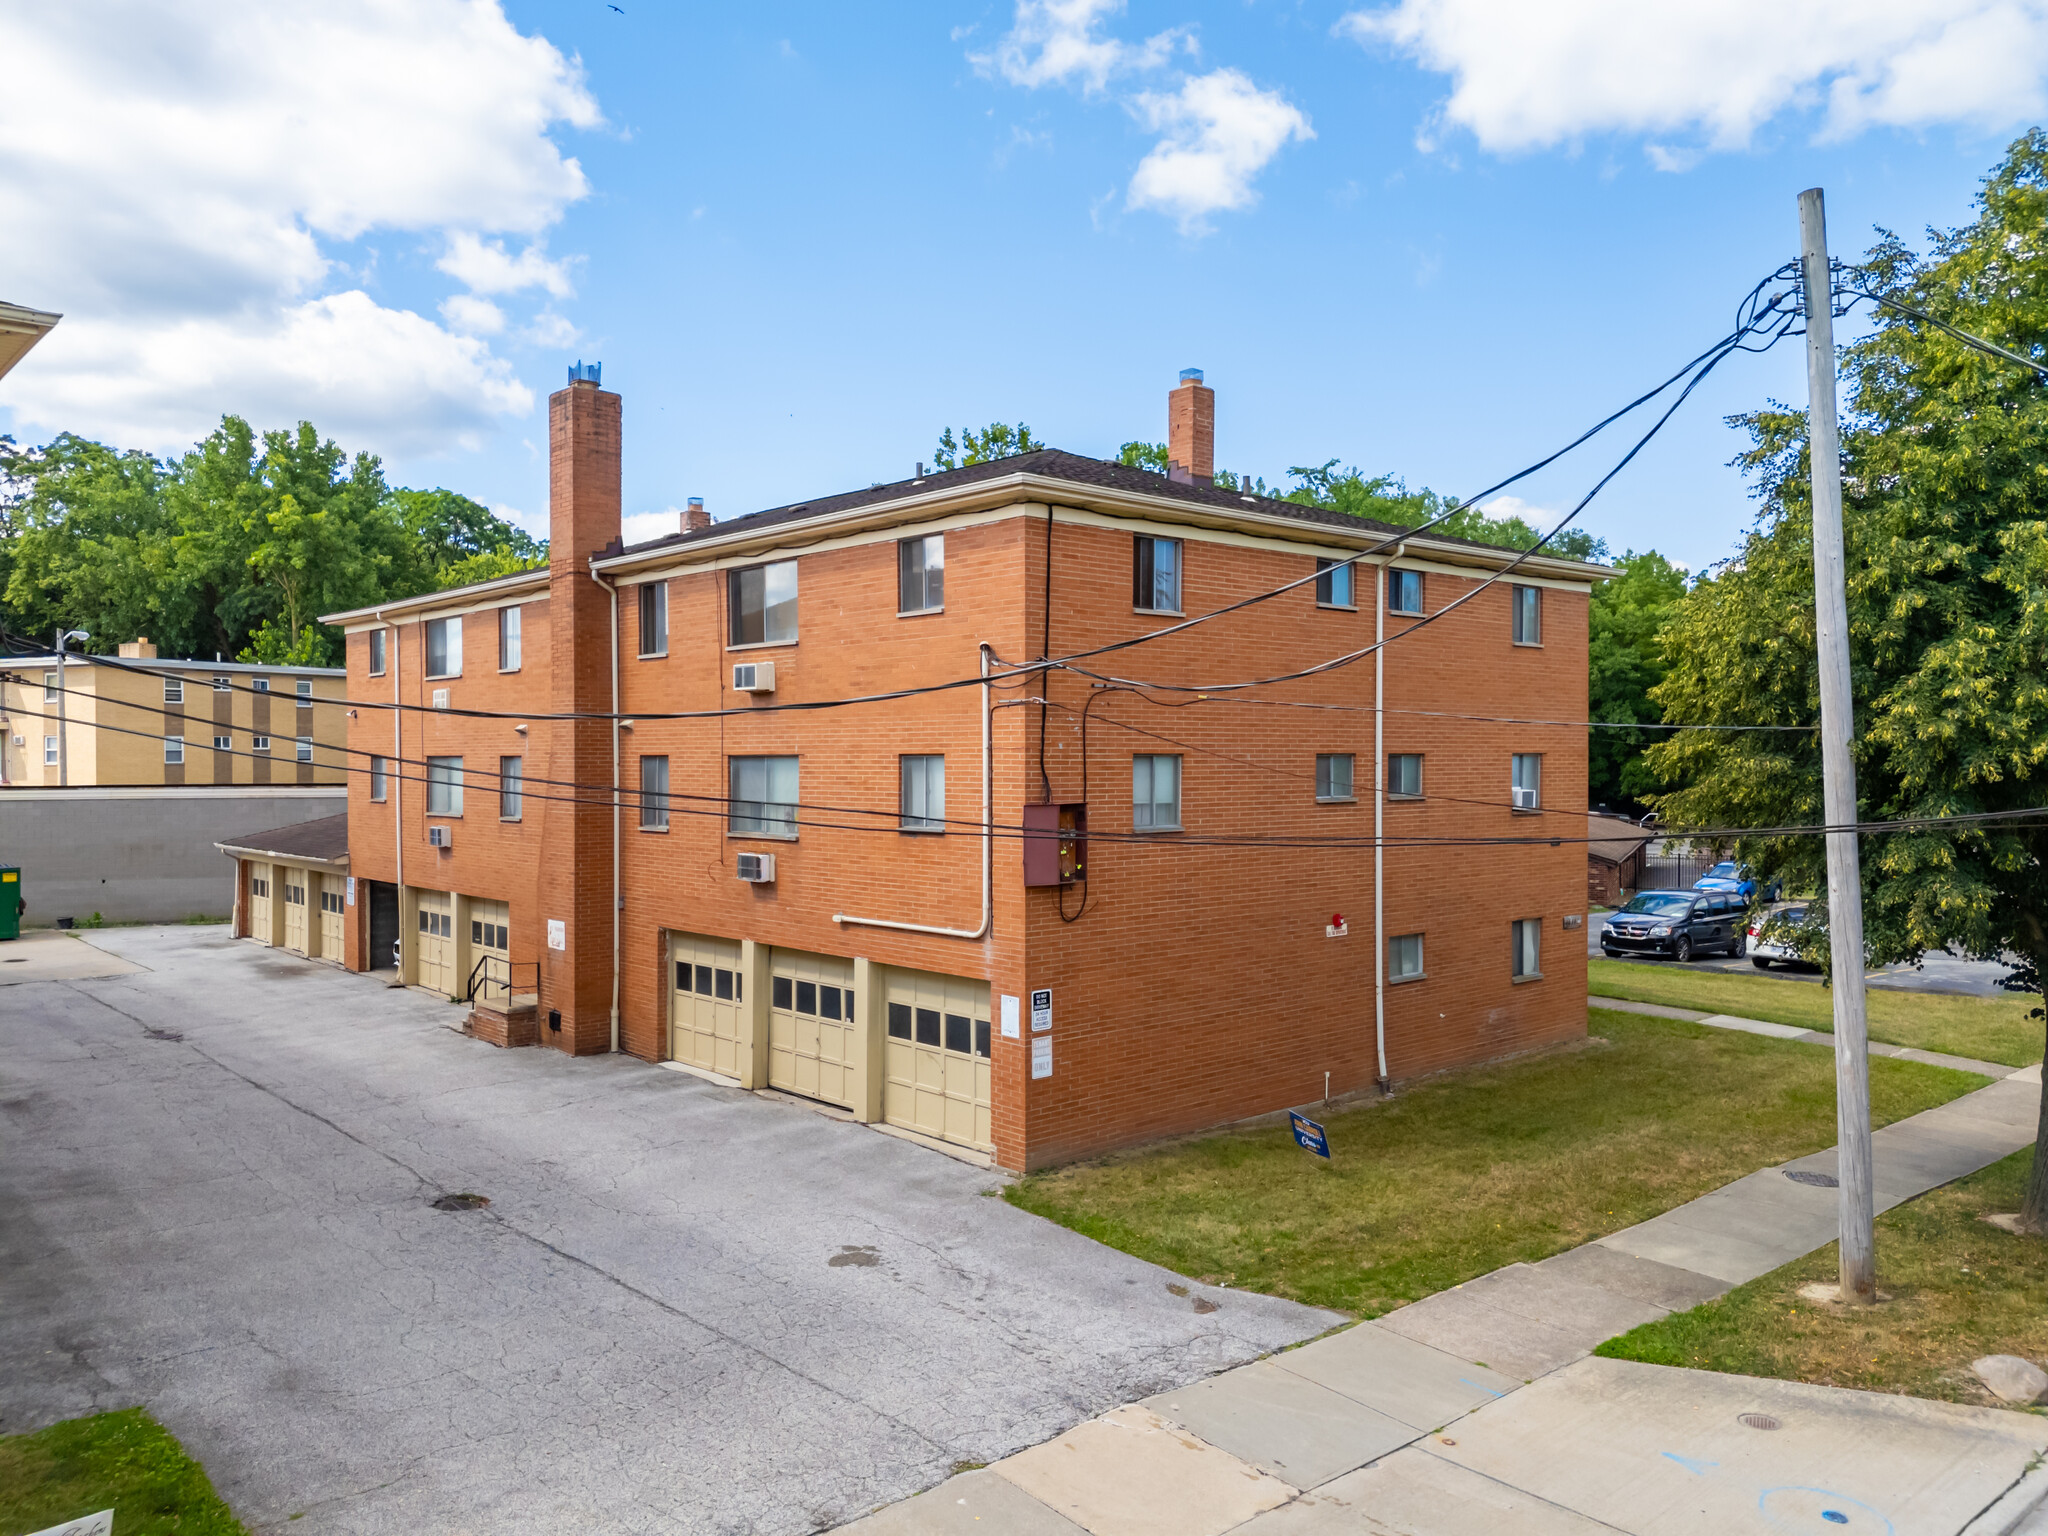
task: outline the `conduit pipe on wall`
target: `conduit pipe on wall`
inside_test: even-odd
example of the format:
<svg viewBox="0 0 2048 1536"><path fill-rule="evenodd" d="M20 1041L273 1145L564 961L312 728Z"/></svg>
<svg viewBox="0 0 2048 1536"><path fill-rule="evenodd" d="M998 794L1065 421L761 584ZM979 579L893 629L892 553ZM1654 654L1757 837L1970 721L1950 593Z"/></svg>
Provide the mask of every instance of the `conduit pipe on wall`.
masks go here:
<svg viewBox="0 0 2048 1536"><path fill-rule="evenodd" d="M989 683L990 646L983 641L979 646L981 718L982 815L981 912L979 924L971 930L838 914L833 915L836 923L980 941L988 934L992 922L993 902L992 713Z"/></svg>
<svg viewBox="0 0 2048 1536"><path fill-rule="evenodd" d="M620 1050L620 1024L619 1001L621 966L621 909L622 905L621 842L619 592L586 564L591 579L610 595L610 630L612 854L611 932L610 1049L614 1054Z"/></svg>
<svg viewBox="0 0 2048 1536"><path fill-rule="evenodd" d="M1378 1086L1383 1093L1390 1089L1385 1042L1386 942L1384 931L1384 820L1386 760L1384 749L1384 690L1385 622L1389 596L1389 579L1392 561L1405 553L1405 541L1377 564L1374 724L1374 904L1375 1036Z"/></svg>

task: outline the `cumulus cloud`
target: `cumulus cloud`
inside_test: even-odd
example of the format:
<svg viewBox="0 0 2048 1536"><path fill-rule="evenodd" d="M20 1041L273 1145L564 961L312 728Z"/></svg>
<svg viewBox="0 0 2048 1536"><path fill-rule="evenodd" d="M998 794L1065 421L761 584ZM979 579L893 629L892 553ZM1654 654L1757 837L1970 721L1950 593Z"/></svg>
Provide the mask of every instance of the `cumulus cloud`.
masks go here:
<svg viewBox="0 0 2048 1536"><path fill-rule="evenodd" d="M1442 116L1497 153L1542 149L1601 132L1681 137L1685 144L1653 143L1646 150L1659 169L1684 170L1706 149L1741 149L1763 125L1787 110L1817 112L1822 138L1843 138L1874 125L1914 128L1951 123L1993 131L2037 119L2048 104L2048 4L2033 0L1723 0L1715 4L1651 5L1635 0L1561 0L1535 7L1516 0L1402 0L1390 7L1354 11L1338 23L1340 33L1393 48L1453 82Z"/></svg>
<svg viewBox="0 0 2048 1536"><path fill-rule="evenodd" d="M1152 208L1173 215L1186 233L1200 230L1211 212L1245 208L1257 199L1251 181L1289 141L1314 137L1306 116L1276 91L1261 91L1242 72L1227 68L1185 80L1177 92L1140 94L1131 105L1143 122L1165 136L1142 160L1128 187L1127 206Z"/></svg>
<svg viewBox="0 0 2048 1536"><path fill-rule="evenodd" d="M588 189L582 169L550 137L558 124L594 129L603 120L577 65L544 39L520 34L493 0L81 0L75 4L16 8L8 22L8 87L0 99L0 227L8 230L8 299L65 312L66 319L0 389L21 422L95 432L135 446L172 447L205 431L224 409L276 422L302 416L398 450L472 442L493 419L531 409L532 396L482 338L504 329L503 312L477 293L570 292L566 263L546 257L543 234ZM334 245L378 232L424 237L470 294L450 297L437 320L378 302L328 254Z"/></svg>
<svg viewBox="0 0 2048 1536"><path fill-rule="evenodd" d="M1313 138L1307 117L1278 91L1260 91L1241 71L1224 67L1199 76L1181 76L1171 89L1136 90L1123 99L1127 110L1163 137L1141 161L1126 190L1126 207L1154 209L1174 217L1185 234L1206 233L1208 214L1247 207L1257 200L1251 182L1290 140ZM1096 96L1121 78L1155 72L1170 66L1177 53L1196 54L1200 48L1191 28L1174 27L1134 44L1105 33L1105 23L1124 9L1123 0L1017 0L1012 27L989 53L968 56L983 73L1029 89L1062 84Z"/></svg>

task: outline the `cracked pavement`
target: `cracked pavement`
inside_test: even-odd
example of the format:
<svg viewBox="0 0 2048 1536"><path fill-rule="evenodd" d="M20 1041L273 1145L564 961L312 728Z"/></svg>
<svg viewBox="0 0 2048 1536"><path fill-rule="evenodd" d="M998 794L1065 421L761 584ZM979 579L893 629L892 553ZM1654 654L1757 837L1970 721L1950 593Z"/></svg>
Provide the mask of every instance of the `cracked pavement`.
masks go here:
<svg viewBox="0 0 2048 1536"><path fill-rule="evenodd" d="M502 1052L450 1030L457 1008L196 927L99 932L92 943L146 968L123 976L23 983L5 990L0 1087L0 1433L133 1402L146 1405L186 1444L251 1529L314 1532L797 1532L827 1528L1054 1435L1107 1408L1175 1387L1324 1331L1337 1316L1266 1297L1180 1285L1179 1278L988 1198L1003 1178L863 1127L618 1056L572 1061L545 1048ZM430 1202L450 1192L487 1195L487 1209L442 1211Z"/></svg>

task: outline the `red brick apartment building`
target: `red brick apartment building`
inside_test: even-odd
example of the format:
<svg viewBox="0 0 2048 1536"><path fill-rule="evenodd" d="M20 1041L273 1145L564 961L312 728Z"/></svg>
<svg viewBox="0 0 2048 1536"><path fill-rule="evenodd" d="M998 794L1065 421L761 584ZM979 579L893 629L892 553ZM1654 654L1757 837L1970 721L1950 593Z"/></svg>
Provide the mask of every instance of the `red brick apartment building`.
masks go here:
<svg viewBox="0 0 2048 1536"><path fill-rule="evenodd" d="M621 545L621 397L580 376L551 398L551 567L334 618L348 633L350 790L344 960L462 1000L481 984L487 1032L582 1054L617 1049L749 1086L776 1086L1025 1169L1569 1040L1585 1031L1584 846L1587 609L1600 567L1538 556L1417 632L1504 567L1507 551L1425 534L1343 567L1399 530L1213 485L1214 396L1192 369L1170 396L1168 476L1049 450L715 522L694 506L675 535ZM1134 638L1299 580L1292 590L1169 636L1051 669L1029 666ZM1384 634L1385 651L1293 681L1229 690L1367 648Z"/></svg>

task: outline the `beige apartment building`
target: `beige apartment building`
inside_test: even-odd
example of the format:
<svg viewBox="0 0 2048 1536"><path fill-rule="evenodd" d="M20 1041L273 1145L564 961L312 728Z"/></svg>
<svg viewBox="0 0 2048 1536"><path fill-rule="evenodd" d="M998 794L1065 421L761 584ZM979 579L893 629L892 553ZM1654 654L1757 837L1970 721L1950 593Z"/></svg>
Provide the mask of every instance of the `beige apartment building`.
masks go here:
<svg viewBox="0 0 2048 1536"><path fill-rule="evenodd" d="M9 659L0 688L0 788L124 786L339 785L346 782L344 670L163 658L146 638L123 644L118 658L44 655Z"/></svg>

